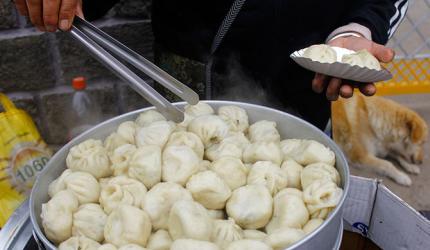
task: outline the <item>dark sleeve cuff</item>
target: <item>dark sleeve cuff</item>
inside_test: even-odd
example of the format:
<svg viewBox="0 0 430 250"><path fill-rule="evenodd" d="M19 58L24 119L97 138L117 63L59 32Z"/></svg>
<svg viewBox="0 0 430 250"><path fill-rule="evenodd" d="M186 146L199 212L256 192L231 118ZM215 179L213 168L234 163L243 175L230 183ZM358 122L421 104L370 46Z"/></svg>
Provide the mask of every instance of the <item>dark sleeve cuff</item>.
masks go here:
<svg viewBox="0 0 430 250"><path fill-rule="evenodd" d="M83 0L83 12L86 20L92 21L100 18L104 16L119 0Z"/></svg>

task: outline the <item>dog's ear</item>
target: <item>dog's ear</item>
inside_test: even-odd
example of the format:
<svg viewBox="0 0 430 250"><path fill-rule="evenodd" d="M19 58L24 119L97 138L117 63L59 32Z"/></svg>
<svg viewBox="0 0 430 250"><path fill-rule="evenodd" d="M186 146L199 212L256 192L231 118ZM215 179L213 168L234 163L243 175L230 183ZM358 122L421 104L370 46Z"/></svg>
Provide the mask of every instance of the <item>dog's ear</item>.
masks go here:
<svg viewBox="0 0 430 250"><path fill-rule="evenodd" d="M407 122L407 126L410 132L410 136L412 143L416 143L423 140L427 137L428 129L426 123L418 116L413 115L412 117L411 115Z"/></svg>

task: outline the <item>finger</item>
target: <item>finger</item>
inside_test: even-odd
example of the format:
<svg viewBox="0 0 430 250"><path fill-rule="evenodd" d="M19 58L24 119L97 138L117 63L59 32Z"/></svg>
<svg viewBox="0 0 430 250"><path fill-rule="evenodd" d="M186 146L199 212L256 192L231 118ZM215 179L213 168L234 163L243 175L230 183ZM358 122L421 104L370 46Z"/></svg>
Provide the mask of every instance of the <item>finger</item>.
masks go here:
<svg viewBox="0 0 430 250"><path fill-rule="evenodd" d="M63 0L61 3L59 18L59 28L64 31L69 30L73 21L73 19L76 13L77 5L78 1L76 0Z"/></svg>
<svg viewBox="0 0 430 250"><path fill-rule="evenodd" d="M77 8L76 15L84 19L84 16L82 8L82 0L79 0L78 3Z"/></svg>
<svg viewBox="0 0 430 250"><path fill-rule="evenodd" d="M340 89L340 96L344 98L349 98L353 96L353 87L351 85L347 84L343 84Z"/></svg>
<svg viewBox="0 0 430 250"><path fill-rule="evenodd" d="M379 61L387 63L388 62L392 61L395 55L395 53L393 49L385 47L385 46L376 43L372 43L372 45L370 51Z"/></svg>
<svg viewBox="0 0 430 250"><path fill-rule="evenodd" d="M27 0L26 2L27 4L30 21L36 26L36 28L40 30L41 31L45 31L42 14L42 0Z"/></svg>
<svg viewBox="0 0 430 250"><path fill-rule="evenodd" d="M324 90L327 80L327 76L319 73L316 73L314 78L312 82L312 89L317 93L322 93L323 89Z"/></svg>
<svg viewBox="0 0 430 250"><path fill-rule="evenodd" d="M28 16L29 14L28 15L27 5L25 0L15 0L15 4L18 11L20 15L24 16Z"/></svg>
<svg viewBox="0 0 430 250"><path fill-rule="evenodd" d="M359 88L360 92L367 96L371 96L375 94L376 92L376 88L374 84L372 83L366 83L359 86Z"/></svg>
<svg viewBox="0 0 430 250"><path fill-rule="evenodd" d="M341 79L337 78L332 78L329 83L326 92L326 96L328 100L334 101L338 99L339 93L340 88L342 83Z"/></svg>
<svg viewBox="0 0 430 250"><path fill-rule="evenodd" d="M58 19L60 3L60 0L43 0L43 19L45 27L48 32L53 32L57 30Z"/></svg>

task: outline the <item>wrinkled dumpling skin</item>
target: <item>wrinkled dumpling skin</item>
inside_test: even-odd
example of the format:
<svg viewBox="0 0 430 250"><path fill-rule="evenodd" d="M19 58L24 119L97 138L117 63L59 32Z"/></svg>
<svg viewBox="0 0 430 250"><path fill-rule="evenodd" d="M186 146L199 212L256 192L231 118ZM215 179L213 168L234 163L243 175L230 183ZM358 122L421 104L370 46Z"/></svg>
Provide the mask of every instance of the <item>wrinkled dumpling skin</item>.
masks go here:
<svg viewBox="0 0 430 250"><path fill-rule="evenodd" d="M97 242L84 236L74 236L63 242L59 245L58 249L61 250L99 250L101 245Z"/></svg>
<svg viewBox="0 0 430 250"><path fill-rule="evenodd" d="M60 191L67 189L66 188L65 178L72 173L73 173L73 171L69 169L66 169L59 177L52 182L50 184L48 188L48 194L51 199L56 193L57 193Z"/></svg>
<svg viewBox="0 0 430 250"><path fill-rule="evenodd" d="M88 172L96 178L106 177L111 175L110 163L107 151L103 146L100 140L89 139L71 148L68 155L66 159L66 164L68 168L75 171L79 171Z"/></svg>
<svg viewBox="0 0 430 250"><path fill-rule="evenodd" d="M86 204L80 206L77 211L73 215L73 219L72 236L84 236L101 243L104 239L104 227L106 223L107 216L102 209L99 204L90 203Z"/></svg>
<svg viewBox="0 0 430 250"><path fill-rule="evenodd" d="M204 115L196 117L192 120L188 126L188 131L193 133L197 135L202 141L206 149L207 148L214 144L220 143L227 135L229 130L228 125L219 117L215 115Z"/></svg>
<svg viewBox="0 0 430 250"><path fill-rule="evenodd" d="M230 157L223 157L211 163L210 169L219 175L226 183L232 191L246 184L247 179L248 169L244 165L241 160L236 158Z"/></svg>
<svg viewBox="0 0 430 250"><path fill-rule="evenodd" d="M221 141L220 143L214 144L207 148L205 152L205 157L211 161L214 161L220 158L225 157L233 157L238 159L242 159L243 150L241 147L234 143L224 142L226 141Z"/></svg>
<svg viewBox="0 0 430 250"><path fill-rule="evenodd" d="M340 188L333 182L329 180L317 180L304 189L303 194L303 199L305 203L312 218L316 218L325 219L330 211L335 208L341 199L344 191Z"/></svg>
<svg viewBox="0 0 430 250"><path fill-rule="evenodd" d="M245 229L256 229L264 227L269 221L272 215L273 204L273 200L271 195L265 186L261 185L245 185L247 186L240 187L233 191L232 195L228 201L226 207L226 209L228 216L234 219L238 225Z"/></svg>
<svg viewBox="0 0 430 250"><path fill-rule="evenodd" d="M189 200L180 200L173 205L169 214L168 225L168 229L171 236L174 240L183 238L199 240L209 240L211 235L212 229L212 220L209 215L206 209L199 203Z"/></svg>
<svg viewBox="0 0 430 250"><path fill-rule="evenodd" d="M172 240L169 234L166 230L161 229L159 230L158 230L150 236L148 242L147 247L152 250L169 250L171 245L172 245Z"/></svg>
<svg viewBox="0 0 430 250"><path fill-rule="evenodd" d="M129 244L125 245L119 248L118 250L150 250L148 249L143 247L136 244Z"/></svg>
<svg viewBox="0 0 430 250"><path fill-rule="evenodd" d="M147 146L143 146L138 148L131 157L129 165L128 175L132 178L139 180L141 182L149 189L161 181L162 162L161 155L161 149L159 146L149 145Z"/></svg>
<svg viewBox="0 0 430 250"><path fill-rule="evenodd" d="M168 182L175 182L180 184L185 185L190 176L198 172L199 168L200 159L192 149L186 146L169 146L164 149L162 156L163 165L162 166L162 180Z"/></svg>
<svg viewBox="0 0 430 250"><path fill-rule="evenodd" d="M100 187L98 181L90 174L86 172L81 172L77 171L70 174L64 178L64 182L66 186L66 189L70 191L75 195L78 200L80 204L91 203L97 202L99 198L100 194Z"/></svg>
<svg viewBox="0 0 430 250"><path fill-rule="evenodd" d="M313 61L317 61L323 63L332 63L336 62L337 58L337 55L335 50L328 45L323 44L319 44L317 45L313 45L309 47L304 51L303 55L304 57L312 59Z"/></svg>
<svg viewBox="0 0 430 250"><path fill-rule="evenodd" d="M187 190L189 190L193 196L194 200L198 202L208 209L221 209L225 207L226 202L231 195L231 191L228 185L215 173L209 170L208 171L200 172L192 176L189 180L186 185Z"/></svg>
<svg viewBox="0 0 430 250"><path fill-rule="evenodd" d="M79 202L72 192L67 190L63 190L54 195L51 200L46 203L42 204L42 210L41 214L42 224L46 237L51 241L56 244L57 244L66 240L72 236L72 229L73 213L77 210Z"/></svg>
<svg viewBox="0 0 430 250"><path fill-rule="evenodd" d="M196 240L190 239L178 239L173 242L173 243L170 249L171 250L221 250L217 245L211 242L207 241Z"/></svg>
<svg viewBox="0 0 430 250"><path fill-rule="evenodd" d="M176 183L166 182L156 184L152 189L150 189L147 194L146 194L142 203L142 208L147 212L151 219L154 229L168 229L168 216L170 212L171 208L176 201L183 200L187 200L192 201L193 199L191 193L180 185Z"/></svg>
<svg viewBox="0 0 430 250"><path fill-rule="evenodd" d="M263 120L262 120L253 124L249 127L248 134L249 138L252 143L257 142L274 142L279 143L280 141L280 135L276 128L276 123L271 121Z"/></svg>
<svg viewBox="0 0 430 250"><path fill-rule="evenodd" d="M314 163L322 162L332 166L334 166L335 162L335 154L329 148L318 142L313 140L288 139L281 141L281 148L284 155L284 159L292 159L296 161L299 165L305 166Z"/></svg>
<svg viewBox="0 0 430 250"><path fill-rule="evenodd" d="M175 132L171 134L166 146L187 146L193 149L194 151L200 159L203 159L204 151L204 146L201 140L198 136L193 133L185 131L181 131L179 132Z"/></svg>
<svg viewBox="0 0 430 250"><path fill-rule="evenodd" d="M361 50L351 54L347 54L343 55L341 61L348 64L352 65L356 65L361 67L365 67L371 69L377 70L381 70L381 66L377 58L376 58L368 51L364 49L362 50Z"/></svg>
<svg viewBox="0 0 430 250"><path fill-rule="evenodd" d="M113 132L105 139L103 144L108 153L110 153L120 146L126 144L128 144L126 139L119 135L118 133L114 132Z"/></svg>
<svg viewBox="0 0 430 250"><path fill-rule="evenodd" d="M282 161L282 155L281 150L278 143L272 142L256 142L251 144L246 147L243 153L243 159L244 163L254 163L258 161L271 161L276 164L280 165Z"/></svg>
<svg viewBox="0 0 430 250"><path fill-rule="evenodd" d="M266 186L272 195L276 194L280 190L286 187L288 182L287 176L283 170L277 165L269 161L259 161L254 163L250 171L247 178L247 184L260 184Z"/></svg>
<svg viewBox="0 0 430 250"><path fill-rule="evenodd" d="M166 121L166 118L160 113L153 109L142 112L137 118L136 121L135 121L138 126L143 127L147 126L154 122L159 121Z"/></svg>
<svg viewBox="0 0 430 250"><path fill-rule="evenodd" d="M315 218L317 219L312 219L307 222L303 227L303 231L307 234L309 234L318 228L324 221L323 219Z"/></svg>
<svg viewBox="0 0 430 250"><path fill-rule="evenodd" d="M106 244L104 244L100 246L97 250L118 250L118 249L115 245L108 243Z"/></svg>
<svg viewBox="0 0 430 250"><path fill-rule="evenodd" d="M229 218L228 220L215 220L213 223L213 227L211 237L211 241L215 243L221 248L223 249L229 245L230 243L243 238L243 232L241 228L237 225L233 219Z"/></svg>
<svg viewBox="0 0 430 250"><path fill-rule="evenodd" d="M258 240L262 240L266 238L267 236L267 234L261 231L253 229L249 229L247 230L243 230L243 233L244 239Z"/></svg>
<svg viewBox="0 0 430 250"><path fill-rule="evenodd" d="M231 243L224 249L227 250L245 250L243 249L250 250L272 250L272 248L263 242L258 240L246 239L242 239L244 240L239 240Z"/></svg>
<svg viewBox="0 0 430 250"><path fill-rule="evenodd" d="M231 131L238 132L244 132L248 129L249 125L249 121L248 116L245 110L242 108L235 106L229 105L227 106L223 106L218 109L218 114L228 125Z"/></svg>
<svg viewBox="0 0 430 250"><path fill-rule="evenodd" d="M210 210L207 210L210 217L215 220L218 219L225 219L226 215L224 211L225 210L214 210L208 209Z"/></svg>
<svg viewBox="0 0 430 250"><path fill-rule="evenodd" d="M144 127L138 128L136 135L136 143L138 147L149 145L153 145L158 146L162 148L167 142L171 133L173 132L174 128L170 122L164 121L156 121Z"/></svg>
<svg viewBox="0 0 430 250"><path fill-rule="evenodd" d="M287 182L287 187L293 188L302 189L301 182L301 173L303 169L303 167L292 159L284 160L281 166L281 170L285 172L287 176L288 181Z"/></svg>
<svg viewBox="0 0 430 250"><path fill-rule="evenodd" d="M105 242L113 244L120 247L129 244L136 244L141 246L145 246L149 237L151 233L152 228L150 219L146 212L142 210L132 206L126 205L120 205L108 216L104 232Z"/></svg>
<svg viewBox="0 0 430 250"><path fill-rule="evenodd" d="M209 104L203 102L199 102L195 105L186 105L184 109L186 114L192 117L198 117L198 116L214 114L215 113L213 109Z"/></svg>
<svg viewBox="0 0 430 250"><path fill-rule="evenodd" d="M110 159L112 163L111 167L114 176L125 175L127 175L128 172L129 164L131 157L137 149L135 145L129 144L125 144L116 148L110 156Z"/></svg>
<svg viewBox="0 0 430 250"><path fill-rule="evenodd" d="M147 191L146 187L140 182L134 179L123 176L118 176L110 179L107 185L102 189L99 201L105 212L109 214L118 206L124 204L133 206L140 207L142 201Z"/></svg>
<svg viewBox="0 0 430 250"><path fill-rule="evenodd" d="M134 145L135 143L135 139L136 129L139 127L132 121L127 121L122 123L118 126L118 127L116 132L123 138L125 139L127 143Z"/></svg>
<svg viewBox="0 0 430 250"><path fill-rule="evenodd" d="M307 166L302 170L301 175L301 185L304 189L315 181L318 180L329 180L333 181L336 185L340 185L340 176L336 168L327 164L323 163L315 163Z"/></svg>
<svg viewBox="0 0 430 250"><path fill-rule="evenodd" d="M304 231L300 229L288 228L282 228L268 235L264 241L267 245L270 245L273 249L274 250L282 250L290 246L296 242L302 239L306 235Z"/></svg>

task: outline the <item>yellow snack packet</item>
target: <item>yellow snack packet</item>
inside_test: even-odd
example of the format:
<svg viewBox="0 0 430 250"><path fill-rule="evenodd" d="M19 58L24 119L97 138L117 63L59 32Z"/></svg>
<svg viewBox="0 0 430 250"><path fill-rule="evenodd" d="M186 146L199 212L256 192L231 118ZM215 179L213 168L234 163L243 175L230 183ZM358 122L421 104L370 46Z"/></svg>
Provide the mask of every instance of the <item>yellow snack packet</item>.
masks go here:
<svg viewBox="0 0 430 250"><path fill-rule="evenodd" d="M5 111L0 113L0 228L4 225L10 216L30 192L35 179L38 173L42 170L49 160L51 153L46 144L42 139L34 123L31 118L25 111L16 108L14 104L4 94L0 93L0 103L3 107Z"/></svg>

